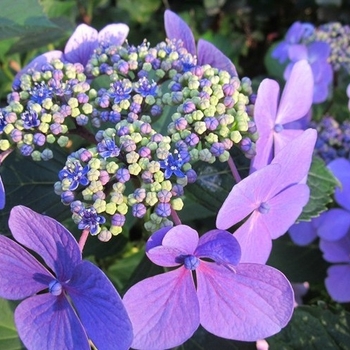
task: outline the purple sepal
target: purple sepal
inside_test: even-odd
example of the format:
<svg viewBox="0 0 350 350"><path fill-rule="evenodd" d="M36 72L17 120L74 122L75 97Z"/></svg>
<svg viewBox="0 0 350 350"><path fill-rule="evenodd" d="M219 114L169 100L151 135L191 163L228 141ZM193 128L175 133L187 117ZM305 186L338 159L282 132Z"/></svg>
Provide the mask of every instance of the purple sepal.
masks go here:
<svg viewBox="0 0 350 350"><path fill-rule="evenodd" d="M319 237L328 241L336 241L346 236L349 231L350 227L350 212L340 208L332 208L323 214L322 223L318 229L318 233Z"/></svg>
<svg viewBox="0 0 350 350"><path fill-rule="evenodd" d="M131 348L147 350L161 350L175 347L183 343L192 336L199 325L199 306L195 288L191 272L183 267L176 269L176 270L152 277L146 279L136 284L127 291L123 299L124 304L132 323L134 332L134 339Z"/></svg>
<svg viewBox="0 0 350 350"><path fill-rule="evenodd" d="M187 225L179 225L169 229L167 228L163 228L155 232L148 241L146 247L146 254L152 262L158 265L168 267L179 265L179 261L175 259L181 255L193 254L198 244L198 233Z"/></svg>
<svg viewBox="0 0 350 350"><path fill-rule="evenodd" d="M15 239L26 247L31 249L42 257L47 265L53 270L61 281L65 281L69 279L74 269L81 261L81 253L78 244L70 232L63 226L55 220L49 217L41 215L23 206L16 206L11 210L9 222L10 229Z"/></svg>
<svg viewBox="0 0 350 350"><path fill-rule="evenodd" d="M93 52L98 46L98 34L97 30L85 24L80 24L69 39L66 44L64 52L65 57L68 62L77 63L79 62L85 66L91 56Z"/></svg>
<svg viewBox="0 0 350 350"><path fill-rule="evenodd" d="M86 334L72 307L63 295L58 297L48 294L37 295L29 298L21 302L15 310L14 318L18 333L22 341L28 350L47 349L76 349L89 350L90 348Z"/></svg>
<svg viewBox="0 0 350 350"><path fill-rule="evenodd" d="M54 279L54 276L46 269L30 254L21 246L7 237L0 235L0 297L12 300L19 300L30 296L42 290L46 289L50 281Z"/></svg>
<svg viewBox="0 0 350 350"><path fill-rule="evenodd" d="M196 46L194 37L192 31L186 22L181 19L180 17L170 10L166 10L164 14L164 22L166 34L169 39L173 39L182 40L184 45L188 52L195 56L196 53Z"/></svg>
<svg viewBox="0 0 350 350"><path fill-rule="evenodd" d="M325 284L328 292L334 301L342 303L350 301L350 264L345 265L335 265L328 268L327 273L328 275L325 281Z"/></svg>
<svg viewBox="0 0 350 350"><path fill-rule="evenodd" d="M124 42L128 35L129 31L129 27L125 24L121 23L116 23L118 24L111 24L104 27L98 34L98 41L101 45L101 43L106 43L109 45L121 46Z"/></svg>
<svg viewBox="0 0 350 350"><path fill-rule="evenodd" d="M2 179L0 175L0 210L4 209L4 208L6 204L6 197L4 185Z"/></svg>
<svg viewBox="0 0 350 350"><path fill-rule="evenodd" d="M349 254L350 248L350 234L348 234L340 240L334 241L328 241L320 238L320 249L323 253L323 258L327 261L333 263L350 263L350 258Z"/></svg>
<svg viewBox="0 0 350 350"><path fill-rule="evenodd" d="M231 76L238 76L236 69L234 65L230 59L225 55L216 47L211 43L203 39L200 39L197 44L198 58L198 64L203 65L208 64L215 68L229 72Z"/></svg>
<svg viewBox="0 0 350 350"><path fill-rule="evenodd" d="M233 271L213 263L201 262L197 275L197 291L200 307L200 321L202 326L211 333L224 338L246 341L255 341L278 333L289 321L293 313L294 295L292 287L284 275L277 270L269 266L254 264L239 264Z"/></svg>
<svg viewBox="0 0 350 350"><path fill-rule="evenodd" d="M208 258L213 260L219 264L225 264L236 265L239 263L241 255L241 250L239 244L234 236L230 233L226 231L222 230L212 230L200 237L198 246L194 253L194 255L200 258Z"/></svg>
<svg viewBox="0 0 350 350"><path fill-rule="evenodd" d="M120 349L129 349L132 341L132 327L128 316L120 298L114 287L103 272L89 261L84 261L76 267L72 277L65 287L74 304L81 322L89 337L98 349Z"/></svg>

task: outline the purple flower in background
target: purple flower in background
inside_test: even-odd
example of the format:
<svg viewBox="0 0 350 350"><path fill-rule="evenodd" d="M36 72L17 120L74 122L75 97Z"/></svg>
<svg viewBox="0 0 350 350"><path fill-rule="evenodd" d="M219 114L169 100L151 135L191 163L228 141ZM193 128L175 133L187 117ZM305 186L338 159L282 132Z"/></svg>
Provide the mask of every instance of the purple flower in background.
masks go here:
<svg viewBox="0 0 350 350"><path fill-rule="evenodd" d="M317 232L320 237L328 241L336 241L346 236L350 229L350 162L344 158L338 158L329 163L327 166L332 172L335 177L340 181L341 188L336 188L334 195L335 200L340 207L341 208L332 208L322 214L322 223L319 227Z"/></svg>
<svg viewBox="0 0 350 350"><path fill-rule="evenodd" d="M305 246L311 243L317 238L318 234L318 228L320 227L322 215L321 216L311 219L311 221L302 221L298 223L291 226L288 231L291 238L294 243L301 246Z"/></svg>
<svg viewBox="0 0 350 350"><path fill-rule="evenodd" d="M27 349L90 349L89 338L98 349L128 349L132 340L132 330L130 321L118 293L103 272L89 261L82 261L81 252L77 243L71 233L55 220L34 212L28 208L21 206L15 206L10 213L9 226L14 237L20 244L0 234L0 297L12 300L19 300L24 299L17 307L14 314L15 323L20 337ZM48 267L43 265L25 249L21 245L35 252L43 258Z"/></svg>
<svg viewBox="0 0 350 350"><path fill-rule="evenodd" d="M54 59L59 59L73 63L80 63L85 66L95 49L99 46L107 43L111 45L122 45L128 35L129 27L125 24L120 23L116 24L111 24L106 26L99 32L95 29L85 24L80 24L69 39L65 47L64 52L58 51L59 50L50 51L37 57L17 74L16 78L18 78L30 69L40 70L41 66L48 63Z"/></svg>
<svg viewBox="0 0 350 350"><path fill-rule="evenodd" d="M302 211L303 206L309 201L309 187L304 184L311 162L313 150L317 135L315 129L308 129L282 149L273 160L271 164L253 173L234 186L219 211L217 217L216 224L219 229L227 229L245 218L249 217L234 234L240 244L242 251L241 262L249 262L266 263L272 248L272 239L276 239L285 233L298 217Z"/></svg>
<svg viewBox="0 0 350 350"><path fill-rule="evenodd" d="M220 337L245 341L254 341L274 334L287 324L292 314L294 299L293 292L290 284L283 274L277 270L268 266L256 264L240 264L240 248L238 242L229 232L220 230L211 230L199 238L196 231L184 224L171 228L163 228L153 234L146 244L146 253L150 260L158 265L170 268L177 268L169 272L145 279L132 287L126 292L123 301L133 325L134 333L133 348L155 350L176 347L191 337L200 324L208 331Z"/></svg>
<svg viewBox="0 0 350 350"><path fill-rule="evenodd" d="M285 39L275 47L272 53L272 57L279 60L280 63L282 64L288 60L289 56L289 50L293 50L294 45L301 43L305 39L312 35L315 29L313 25L309 23L303 23L299 22L296 22L290 27L285 36Z"/></svg>
<svg viewBox="0 0 350 350"><path fill-rule="evenodd" d="M284 72L284 78L288 80L294 65L301 60L307 60L310 65L312 70L314 86L313 93L313 103L322 103L327 99L329 92L329 88L333 80L333 72L331 64L328 61L331 51L329 44L325 42L313 42L307 45L299 44L301 45L295 45L289 49L289 57L291 61L287 66Z"/></svg>
<svg viewBox="0 0 350 350"><path fill-rule="evenodd" d="M193 55L197 55L198 64L203 65L208 64L215 68L227 71L233 76L238 76L236 69L231 60L212 44L205 40L201 39L198 41L197 48L193 34L190 28L185 21L183 21L180 17L170 10L166 10L164 16L164 21L166 34L169 39L178 39L182 41L187 51Z"/></svg>
<svg viewBox="0 0 350 350"><path fill-rule="evenodd" d="M253 159L251 165L251 171L257 170L269 164L274 156L292 140L303 132L302 130L292 129L285 129L286 124L297 120L305 116L308 112L312 104L313 84L312 72L308 63L304 59L295 64L287 81L279 102L279 86L276 81L269 79L264 79L259 87L254 112L254 120L259 134L259 138L256 143L256 155Z"/></svg>
<svg viewBox="0 0 350 350"><path fill-rule="evenodd" d="M335 241L328 241L324 239L320 239L320 248L323 253L323 257L326 261L337 264L328 268L325 283L328 292L333 299L338 302L350 302L350 231L349 231L342 239Z"/></svg>

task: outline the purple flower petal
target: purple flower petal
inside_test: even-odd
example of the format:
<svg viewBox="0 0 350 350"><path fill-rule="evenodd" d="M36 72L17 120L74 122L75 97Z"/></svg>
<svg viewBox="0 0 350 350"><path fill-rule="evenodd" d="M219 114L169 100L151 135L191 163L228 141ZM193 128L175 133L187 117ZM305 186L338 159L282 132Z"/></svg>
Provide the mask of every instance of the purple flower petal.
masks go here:
<svg viewBox="0 0 350 350"><path fill-rule="evenodd" d="M284 88L281 98L276 119L276 123L284 124L298 119L306 115L311 107L312 102L314 81L310 65L308 64L306 60L301 60L294 64L293 68Z"/></svg>
<svg viewBox="0 0 350 350"><path fill-rule="evenodd" d="M336 241L346 236L350 228L350 212L340 208L332 208L323 214L323 218L322 223L318 229L318 235L323 239L330 241Z"/></svg>
<svg viewBox="0 0 350 350"><path fill-rule="evenodd" d="M328 276L325 281L325 284L328 292L333 299L338 302L350 302L350 265L348 264L346 265L338 265L332 266L327 270Z"/></svg>
<svg viewBox="0 0 350 350"><path fill-rule="evenodd" d="M89 261L84 261L76 267L72 277L67 284L66 289L72 301L87 334L94 344L99 349L129 349L132 341L132 326L120 297L114 287L103 272Z"/></svg>
<svg viewBox="0 0 350 350"><path fill-rule="evenodd" d="M216 47L211 43L205 40L201 39L197 43L198 59L198 64L203 65L208 64L215 68L223 70L229 72L231 76L238 76L236 69L234 65L230 59L225 55Z"/></svg>
<svg viewBox="0 0 350 350"><path fill-rule="evenodd" d="M317 139L317 131L311 128L306 130L292 140L283 148L278 152L270 164L281 164L281 171L279 175L279 180L276 186L276 193L286 187L286 185L300 183L307 175L311 164L314 147Z"/></svg>
<svg viewBox="0 0 350 350"><path fill-rule="evenodd" d="M49 271L21 246L7 237L0 235L0 297L12 300L17 300L26 298L47 288L49 283L55 278Z"/></svg>
<svg viewBox="0 0 350 350"><path fill-rule="evenodd" d="M65 47L64 53L66 60L72 63L80 63L86 65L92 54L94 49L98 47L98 32L93 28L85 24L80 24L69 39Z"/></svg>
<svg viewBox="0 0 350 350"><path fill-rule="evenodd" d="M217 263L222 264L227 264L236 265L240 262L241 250L239 244L232 234L226 231L220 230L211 230L200 237L198 246L194 253L197 257L202 258L208 258L213 260Z"/></svg>
<svg viewBox="0 0 350 350"><path fill-rule="evenodd" d="M309 196L309 188L305 185L295 185L285 190L266 202L269 207L269 211L264 214L255 209L253 213L249 218L234 234L240 245L242 254L241 258L241 262L254 262L264 264L267 260L271 251L271 240L283 235L294 222L301 213L303 205L305 205Z"/></svg>
<svg viewBox="0 0 350 350"><path fill-rule="evenodd" d="M276 334L288 323L293 313L294 297L292 287L284 275L277 270L269 266L254 264L240 264L234 268L234 272L222 266L202 261L200 266L197 270L197 292L200 305L200 321L203 327L210 332L220 337L244 341L255 341Z"/></svg>
<svg viewBox="0 0 350 350"><path fill-rule="evenodd" d="M46 263L56 274L58 279L65 281L69 279L76 265L80 263L81 259L81 253L78 244L72 235L68 230L55 220L46 216L37 213L23 206L16 206L11 210L9 222L9 226L13 235L18 242L38 253L42 257Z"/></svg>
<svg viewBox="0 0 350 350"><path fill-rule="evenodd" d="M290 45L288 49L288 53L289 59L293 62L297 62L301 60L307 60L308 58L308 53L307 46L303 44L293 44L295 45Z"/></svg>
<svg viewBox="0 0 350 350"><path fill-rule="evenodd" d="M191 337L199 325L199 306L195 288L191 272L183 267L176 269L176 270L152 277L146 279L138 283L129 289L124 296L123 301L133 325L134 335L132 347L136 349L153 350L161 350L171 348L181 344Z"/></svg>
<svg viewBox="0 0 350 350"><path fill-rule="evenodd" d="M294 243L301 246L305 246L309 244L314 241L317 237L317 235L318 221L319 217L307 222L303 221L293 225L288 230L291 238Z"/></svg>
<svg viewBox="0 0 350 350"><path fill-rule="evenodd" d="M30 62L30 63L17 73L15 79L19 79L23 74L27 73L29 69L32 69L37 71L41 71L42 66L47 64L51 62L54 59L62 59L63 55L63 52L57 50L53 50L38 56Z"/></svg>
<svg viewBox="0 0 350 350"><path fill-rule="evenodd" d="M251 172L259 169L269 164L273 157L273 130L275 123L280 88L276 81L269 79L264 79L260 85L257 93L257 97L254 109L254 118L259 135L259 137L256 143L256 155L253 159L251 165Z"/></svg>
<svg viewBox="0 0 350 350"><path fill-rule="evenodd" d="M58 297L48 294L37 295L22 301L16 309L14 314L15 322L19 335L24 344L28 350L47 349L81 349L89 350L90 348L86 334L73 309L66 298L62 295Z"/></svg>
<svg viewBox="0 0 350 350"><path fill-rule="evenodd" d="M168 229L170 228L164 228L159 230L152 235L148 241L146 247L146 253L150 260L157 265L166 267L177 266L181 263L175 260L181 255L192 254L197 247L199 238L197 232L188 226L184 225L179 225Z"/></svg>
<svg viewBox="0 0 350 350"><path fill-rule="evenodd" d="M282 168L277 164L273 164L263 168L255 172L244 179L234 186L221 207L217 215L216 224L217 228L222 229L227 229L242 220L254 210L258 208L261 203L272 197L275 193L274 189L276 185L275 179L277 178Z"/></svg>
<svg viewBox="0 0 350 350"><path fill-rule="evenodd" d="M1 176L0 177L0 210L1 210L5 207L6 201L5 189L3 183Z"/></svg>
<svg viewBox="0 0 350 350"><path fill-rule="evenodd" d="M335 199L338 204L346 209L350 211L350 163L347 159L343 158L338 158L329 163L327 166L331 171L335 177L339 180L341 184L341 188L336 188L335 193Z"/></svg>
<svg viewBox="0 0 350 350"><path fill-rule="evenodd" d="M272 239L275 239L283 235L296 220L301 213L303 208L309 200L310 191L308 186L303 184L291 186L278 194L267 202L270 208L268 213L259 215L259 222L256 222L257 234L264 234L261 232L259 233L258 228L261 226L268 231Z"/></svg>
<svg viewBox="0 0 350 350"><path fill-rule="evenodd" d="M320 248L323 253L323 258L327 261L333 263L350 263L350 258L349 254L350 250L350 235L348 234L340 240L334 241L329 241L322 239L320 241Z"/></svg>
<svg viewBox="0 0 350 350"><path fill-rule="evenodd" d="M258 232L255 225L257 220L254 218L260 214L257 212L253 212L251 216L239 229L234 232L234 236L240 244L241 250L241 256L240 263L256 263L265 264L268 259L272 249L272 240L265 227L261 226L260 225L260 229L262 228L262 234L260 234L260 230Z"/></svg>
<svg viewBox="0 0 350 350"><path fill-rule="evenodd" d="M283 131L279 133L274 133L273 137L274 143L274 156L278 155L279 152L284 148L289 145L292 140L302 135L303 131L303 130L283 129Z"/></svg>
<svg viewBox="0 0 350 350"><path fill-rule="evenodd" d="M326 62L328 59L330 55L331 51L330 45L328 43L319 41L315 41L310 43L307 47L308 51L308 59L310 63L318 61L322 61Z"/></svg>
<svg viewBox="0 0 350 350"><path fill-rule="evenodd" d="M110 45L114 45L119 46L123 44L128 35L129 31L129 27L125 24L121 23L116 23L118 24L111 24L104 27L98 34L98 42L101 43L106 43Z"/></svg>
<svg viewBox="0 0 350 350"><path fill-rule="evenodd" d="M193 55L197 54L196 53L196 46L194 37L192 31L185 21L183 21L180 17L170 10L166 10L164 14L164 22L167 38L172 39L182 40L187 51Z"/></svg>

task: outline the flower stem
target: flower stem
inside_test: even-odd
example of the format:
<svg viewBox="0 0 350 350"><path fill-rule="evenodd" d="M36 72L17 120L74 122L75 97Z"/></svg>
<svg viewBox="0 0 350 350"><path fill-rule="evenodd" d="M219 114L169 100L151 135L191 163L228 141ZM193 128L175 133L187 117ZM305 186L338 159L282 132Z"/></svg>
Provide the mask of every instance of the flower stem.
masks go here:
<svg viewBox="0 0 350 350"><path fill-rule="evenodd" d="M176 225L180 225L182 224L180 219L176 211L172 208L171 209L171 215L173 220L175 224Z"/></svg>
<svg viewBox="0 0 350 350"><path fill-rule="evenodd" d="M78 243L79 247L81 251L82 252L86 242L89 234L89 230L88 229L84 229Z"/></svg>
<svg viewBox="0 0 350 350"><path fill-rule="evenodd" d="M236 166L231 156L230 156L228 160L228 164L232 173L233 176L236 182L237 183L241 181L241 178L238 171Z"/></svg>

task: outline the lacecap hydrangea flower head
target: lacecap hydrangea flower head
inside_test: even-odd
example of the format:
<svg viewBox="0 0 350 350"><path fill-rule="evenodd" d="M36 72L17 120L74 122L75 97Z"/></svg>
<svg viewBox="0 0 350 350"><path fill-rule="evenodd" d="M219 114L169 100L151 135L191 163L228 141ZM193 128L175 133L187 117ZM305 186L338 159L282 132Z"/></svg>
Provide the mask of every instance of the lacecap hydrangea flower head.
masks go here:
<svg viewBox="0 0 350 350"><path fill-rule="evenodd" d="M17 307L14 314L14 318L18 333L26 348L35 350L40 349L90 349L90 341L99 349L128 349L132 340L132 327L128 316L119 295L104 273L92 263L82 260L80 248L71 233L55 220L43 215L36 213L30 209L22 206L15 206L10 213L9 226L14 237L20 244L0 234L0 297L12 300L19 300L24 299ZM46 266L41 263L26 248L32 250L44 260Z"/></svg>
<svg viewBox="0 0 350 350"><path fill-rule="evenodd" d="M223 338L247 341L255 341L279 332L288 322L293 312L294 298L292 287L284 275L274 268L260 264L240 263L241 250L237 241L231 233L219 229L212 230L199 237L197 231L185 225L178 225L172 228L163 228L153 234L146 244L146 254L153 263L171 269L171 271L148 278L136 284L127 291L123 300L133 325L134 333L133 348L154 350L171 348L180 345L192 336L200 324L209 332Z"/></svg>

